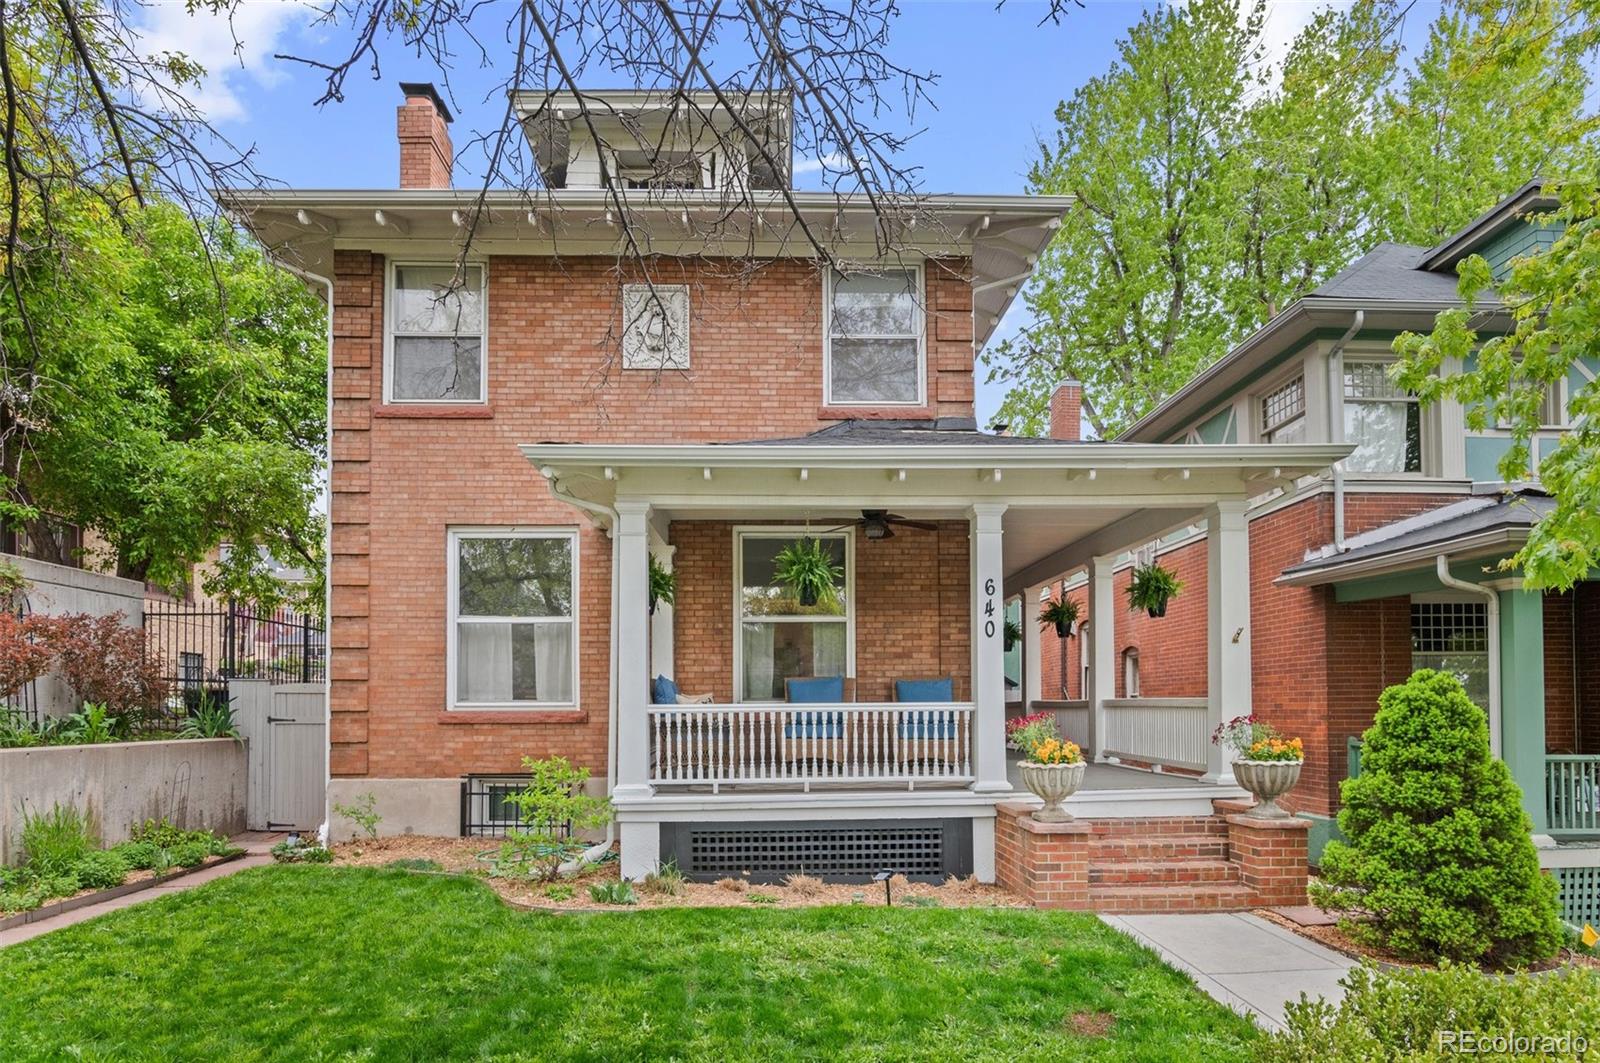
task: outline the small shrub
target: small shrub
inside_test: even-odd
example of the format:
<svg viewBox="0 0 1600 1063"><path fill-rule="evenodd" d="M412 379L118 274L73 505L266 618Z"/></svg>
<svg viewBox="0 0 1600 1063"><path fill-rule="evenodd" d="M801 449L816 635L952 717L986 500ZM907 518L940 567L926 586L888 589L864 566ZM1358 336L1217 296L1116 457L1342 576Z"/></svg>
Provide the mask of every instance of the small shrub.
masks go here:
<svg viewBox="0 0 1600 1063"><path fill-rule="evenodd" d="M1504 762L1491 755L1485 713L1469 699L1456 677L1425 668L1382 694L1374 724L1363 736L1361 775L1342 784L1344 805L1337 822L1349 843L1331 842L1323 852L1320 881L1311 886L1313 900L1326 909L1365 912L1369 918L1346 922L1350 934L1405 958L1519 966L1552 956L1562 943L1555 879L1541 873L1518 788Z"/></svg>
<svg viewBox="0 0 1600 1063"><path fill-rule="evenodd" d="M746 898L749 903L764 905L773 905L777 903L778 897L772 894L759 891L751 891L747 894Z"/></svg>
<svg viewBox="0 0 1600 1063"><path fill-rule="evenodd" d="M127 729L121 719L112 715L106 705L86 702L78 712L69 716L57 736L58 740L66 744L92 745L114 742L127 735Z"/></svg>
<svg viewBox="0 0 1600 1063"><path fill-rule="evenodd" d="M0 698L13 694L49 671L52 655L46 639L50 629L49 619L35 615L20 618L9 608L0 608ZM0 606L10 598L0 586Z"/></svg>
<svg viewBox="0 0 1600 1063"><path fill-rule="evenodd" d="M118 854L131 869L144 870L152 870L162 861L163 851L160 847L148 841L129 841L116 846L112 851Z"/></svg>
<svg viewBox="0 0 1600 1063"><path fill-rule="evenodd" d="M129 724L162 709L169 689L160 656L146 652L145 634L139 627L130 627L121 612L98 617L80 613L42 618L41 630L52 655L52 665L80 701L104 706L108 714Z"/></svg>
<svg viewBox="0 0 1600 1063"><path fill-rule="evenodd" d="M332 851L318 844L292 843L287 839L276 844L271 848L270 853L274 860L281 863L330 863L333 857Z"/></svg>
<svg viewBox="0 0 1600 1063"><path fill-rule="evenodd" d="M541 760L525 756L523 763L531 777L528 785L508 798L519 808L520 828L509 832L491 874L498 868L502 877L529 877L547 881L556 878L562 865L578 857L586 846L573 831L603 826L611 820L610 800L583 793L590 774L587 768L575 768L563 757L553 757Z"/></svg>
<svg viewBox="0 0 1600 1063"><path fill-rule="evenodd" d="M590 897L597 903L627 906L638 904L638 900L631 883L625 880L615 880L591 885L588 890Z"/></svg>
<svg viewBox="0 0 1600 1063"><path fill-rule="evenodd" d="M98 848L89 818L72 806L55 805L48 813L34 815L24 812L21 839L24 865L32 875L41 878L68 873L88 853Z"/></svg>
<svg viewBox="0 0 1600 1063"><path fill-rule="evenodd" d="M441 872L445 870L444 866L436 860L425 858L401 858L387 862L385 866L394 869L430 872Z"/></svg>
<svg viewBox="0 0 1600 1063"><path fill-rule="evenodd" d="M1286 1028L1263 1046L1260 1057L1268 1063L1365 1063L1370 1060L1429 1059L1471 1054L1463 1047L1463 1035L1504 1038L1511 1033L1525 1037L1591 1037L1600 1026L1600 970L1577 966L1553 976L1494 976L1444 961L1439 969L1409 969L1385 972L1366 965L1353 969L1344 980L1346 989L1342 1004L1336 1007L1320 999L1290 1003L1286 1009ZM1532 1053L1562 1059L1580 1059L1583 1053L1553 1044L1548 1052L1532 1047ZM1492 1053L1496 1059L1524 1053L1502 1049Z"/></svg>
<svg viewBox="0 0 1600 1063"><path fill-rule="evenodd" d="M131 868L123 856L114 849L93 851L81 857L72 869L80 888L95 889L109 889L122 884Z"/></svg>
<svg viewBox="0 0 1600 1063"><path fill-rule="evenodd" d="M133 828L130 835L133 841L147 842L159 848L170 848L189 840L188 833L175 826L169 819L148 819Z"/></svg>
<svg viewBox="0 0 1600 1063"><path fill-rule="evenodd" d="M378 828L383 818L375 809L375 794L370 791L361 795L349 804L337 803L333 805L333 811L355 823L368 840L374 841L378 840Z"/></svg>
<svg viewBox="0 0 1600 1063"><path fill-rule="evenodd" d="M178 735L181 739L193 739L240 738L231 704L224 697L204 699L191 713Z"/></svg>
<svg viewBox="0 0 1600 1063"><path fill-rule="evenodd" d="M814 897L819 895L823 892L824 884L819 878L803 874L792 874L785 879L784 883L787 888L802 897Z"/></svg>
<svg viewBox="0 0 1600 1063"><path fill-rule="evenodd" d="M746 887L746 882L742 879L731 877L725 877L715 881L715 886L720 889L730 892L741 893L745 891Z"/></svg>
<svg viewBox="0 0 1600 1063"><path fill-rule="evenodd" d="M686 887L686 878L675 861L667 861L659 866L657 870L645 876L641 885L644 892L673 896L683 895Z"/></svg>
<svg viewBox="0 0 1600 1063"><path fill-rule="evenodd" d="M183 868L192 868L200 866L210 854L210 847L204 842L196 840L183 842L169 850L172 863Z"/></svg>
<svg viewBox="0 0 1600 1063"><path fill-rule="evenodd" d="M544 895L550 900L559 902L569 900L574 896L574 889L572 885L565 883L554 883L547 886L544 891Z"/></svg>

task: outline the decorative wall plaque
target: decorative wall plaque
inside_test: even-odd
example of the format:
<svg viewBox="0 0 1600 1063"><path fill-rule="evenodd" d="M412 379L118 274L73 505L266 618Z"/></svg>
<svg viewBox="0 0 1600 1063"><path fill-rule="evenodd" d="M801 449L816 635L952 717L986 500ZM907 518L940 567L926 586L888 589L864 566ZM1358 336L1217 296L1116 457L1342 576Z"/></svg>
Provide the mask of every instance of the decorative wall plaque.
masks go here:
<svg viewBox="0 0 1600 1063"><path fill-rule="evenodd" d="M658 370L663 369L688 369L690 364L689 327L689 291L686 285L661 285L629 284L623 286L623 335L622 348L624 369Z"/></svg>

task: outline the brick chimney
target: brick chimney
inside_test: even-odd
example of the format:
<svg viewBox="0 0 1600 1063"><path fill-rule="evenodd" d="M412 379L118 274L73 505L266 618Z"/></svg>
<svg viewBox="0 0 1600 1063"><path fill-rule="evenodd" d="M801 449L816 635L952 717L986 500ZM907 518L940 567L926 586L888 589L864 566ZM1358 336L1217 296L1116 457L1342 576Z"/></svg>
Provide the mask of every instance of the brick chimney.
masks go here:
<svg viewBox="0 0 1600 1063"><path fill-rule="evenodd" d="M404 189L450 188L452 179L453 150L448 130L452 115L432 83L400 83L406 102L397 109L397 131L399 146L399 188Z"/></svg>
<svg viewBox="0 0 1600 1063"><path fill-rule="evenodd" d="M1074 380L1068 380L1058 385L1051 396L1049 434L1052 439L1068 441L1078 441L1082 439L1081 425L1082 385Z"/></svg>

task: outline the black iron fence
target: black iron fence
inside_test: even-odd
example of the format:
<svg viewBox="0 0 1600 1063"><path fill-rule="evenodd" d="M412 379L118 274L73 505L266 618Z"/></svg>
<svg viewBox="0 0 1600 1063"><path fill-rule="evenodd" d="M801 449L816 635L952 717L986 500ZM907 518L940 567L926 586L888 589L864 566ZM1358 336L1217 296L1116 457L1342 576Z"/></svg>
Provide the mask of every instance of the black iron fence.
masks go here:
<svg viewBox="0 0 1600 1063"><path fill-rule="evenodd" d="M173 690L190 707L219 692L225 697L229 679L263 679L276 684L321 682L326 676L326 633L320 617L285 607L265 611L245 603L205 601L187 602L146 600L144 618L147 653L161 661Z"/></svg>

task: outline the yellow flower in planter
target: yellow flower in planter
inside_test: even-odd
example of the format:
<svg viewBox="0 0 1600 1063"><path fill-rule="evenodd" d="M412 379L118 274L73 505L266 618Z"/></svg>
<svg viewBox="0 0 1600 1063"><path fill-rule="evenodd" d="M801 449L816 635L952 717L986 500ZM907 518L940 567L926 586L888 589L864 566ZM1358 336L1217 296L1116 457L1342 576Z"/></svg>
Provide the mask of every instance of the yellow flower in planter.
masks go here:
<svg viewBox="0 0 1600 1063"><path fill-rule="evenodd" d="M1049 738L1035 747L1031 752L1031 759L1038 763L1051 765L1058 764L1075 764L1082 760L1080 747L1075 743L1055 738Z"/></svg>

